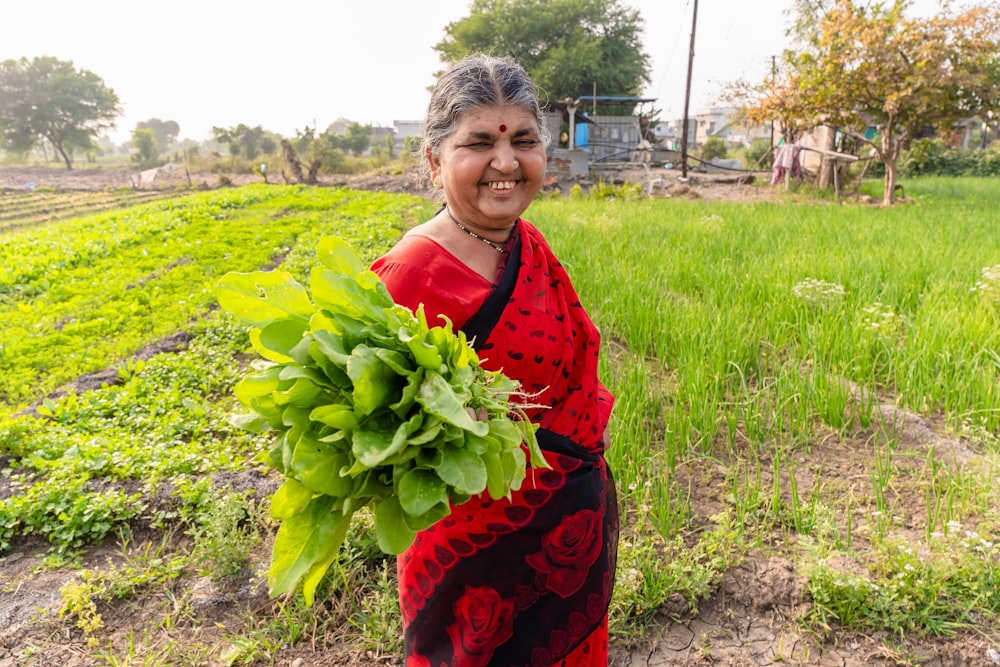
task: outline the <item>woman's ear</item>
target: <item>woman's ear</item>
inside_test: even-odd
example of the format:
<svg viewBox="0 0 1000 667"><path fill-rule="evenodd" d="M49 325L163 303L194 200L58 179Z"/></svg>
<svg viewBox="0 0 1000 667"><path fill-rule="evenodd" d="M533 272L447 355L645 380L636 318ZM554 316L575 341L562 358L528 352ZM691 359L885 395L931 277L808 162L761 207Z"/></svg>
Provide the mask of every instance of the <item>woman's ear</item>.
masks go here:
<svg viewBox="0 0 1000 667"><path fill-rule="evenodd" d="M433 154L429 147L425 147L424 152L430 171L431 180L435 187L440 188L441 187L441 167L439 158Z"/></svg>

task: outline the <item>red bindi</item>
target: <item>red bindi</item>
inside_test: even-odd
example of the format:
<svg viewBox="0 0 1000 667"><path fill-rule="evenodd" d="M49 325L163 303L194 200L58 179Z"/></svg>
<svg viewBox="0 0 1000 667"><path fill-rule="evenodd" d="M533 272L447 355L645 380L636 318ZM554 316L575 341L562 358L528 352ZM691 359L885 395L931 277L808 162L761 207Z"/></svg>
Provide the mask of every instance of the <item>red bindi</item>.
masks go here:
<svg viewBox="0 0 1000 667"><path fill-rule="evenodd" d="M502 133L506 131L507 127L505 124L501 124L499 127L499 131Z"/></svg>

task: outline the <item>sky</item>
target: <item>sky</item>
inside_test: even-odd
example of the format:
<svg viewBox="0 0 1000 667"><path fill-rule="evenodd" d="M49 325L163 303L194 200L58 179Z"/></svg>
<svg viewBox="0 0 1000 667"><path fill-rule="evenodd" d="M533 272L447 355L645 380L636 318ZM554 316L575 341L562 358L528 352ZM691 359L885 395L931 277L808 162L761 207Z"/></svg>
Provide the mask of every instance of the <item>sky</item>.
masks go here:
<svg viewBox="0 0 1000 667"><path fill-rule="evenodd" d="M433 47L444 37L446 25L468 16L471 0L277 0L265 3L254 0L173 0L156 4L119 0L33 0L4 7L0 41L0 60L52 56L97 74L118 95L124 112L109 135L117 143L127 141L138 122L156 118L178 122L181 138L200 141L210 137L212 127L257 126L288 137L309 126L324 129L339 118L363 124L391 126L395 120L422 120L436 71L443 67ZM771 59L787 47L786 31L791 0L698 0L689 108L691 115L714 105L723 84L741 78L759 82L770 71ZM650 83L641 94L655 99L663 121L683 117L694 9L694 0L621 0L622 4L638 9L643 20L643 47L651 62ZM934 10L934 0L915 0L914 13Z"/></svg>

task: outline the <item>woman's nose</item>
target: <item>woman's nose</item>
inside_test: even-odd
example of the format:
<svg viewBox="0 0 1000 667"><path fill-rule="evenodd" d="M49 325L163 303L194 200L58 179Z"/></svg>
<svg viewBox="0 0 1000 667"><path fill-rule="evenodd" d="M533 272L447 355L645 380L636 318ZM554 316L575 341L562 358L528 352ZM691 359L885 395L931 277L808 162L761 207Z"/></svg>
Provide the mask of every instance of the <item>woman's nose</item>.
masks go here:
<svg viewBox="0 0 1000 667"><path fill-rule="evenodd" d="M492 163L494 168L502 173L508 173L514 171L518 166L513 147L508 144L504 145L497 145Z"/></svg>

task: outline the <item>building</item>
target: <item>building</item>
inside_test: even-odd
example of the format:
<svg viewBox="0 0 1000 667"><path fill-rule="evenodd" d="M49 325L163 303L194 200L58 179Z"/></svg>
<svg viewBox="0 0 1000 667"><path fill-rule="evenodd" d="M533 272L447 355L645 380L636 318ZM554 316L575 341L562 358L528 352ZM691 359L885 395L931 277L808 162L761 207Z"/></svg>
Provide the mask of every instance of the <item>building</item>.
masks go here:
<svg viewBox="0 0 1000 667"><path fill-rule="evenodd" d="M769 125L749 126L738 119L736 107L716 107L689 116L687 141L689 150L694 150L703 145L708 138L713 136L721 138L728 146L735 147L739 146L748 147L756 139L763 138L771 141L771 129ZM661 145L678 151L681 142L683 119L676 119L668 122L661 122L654 130L654 136L663 137Z"/></svg>
<svg viewBox="0 0 1000 667"><path fill-rule="evenodd" d="M419 138L423 136L424 128L424 119L419 120L394 120L393 124L395 131L395 151L398 156L407 150L407 138Z"/></svg>

